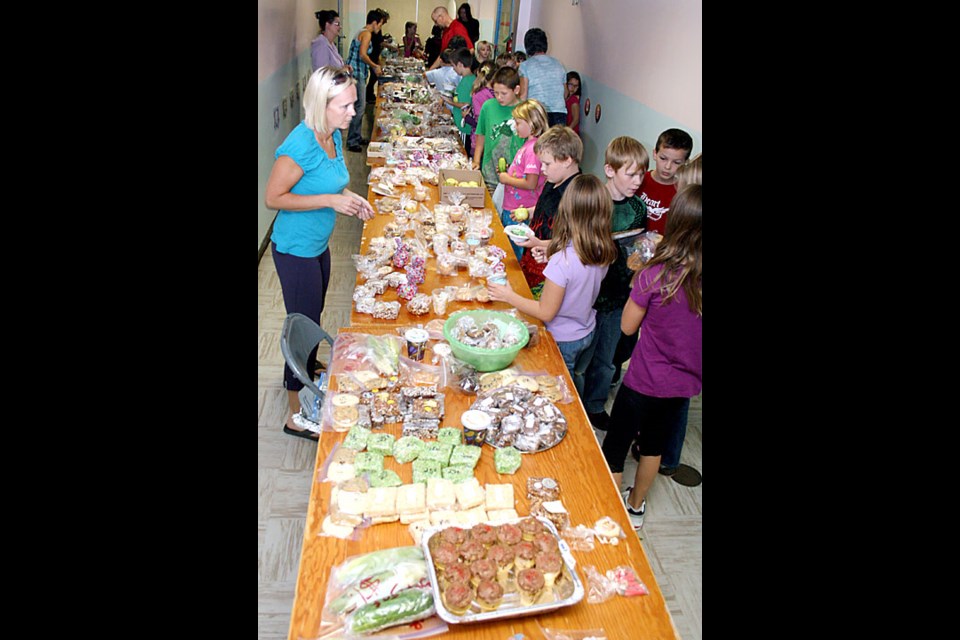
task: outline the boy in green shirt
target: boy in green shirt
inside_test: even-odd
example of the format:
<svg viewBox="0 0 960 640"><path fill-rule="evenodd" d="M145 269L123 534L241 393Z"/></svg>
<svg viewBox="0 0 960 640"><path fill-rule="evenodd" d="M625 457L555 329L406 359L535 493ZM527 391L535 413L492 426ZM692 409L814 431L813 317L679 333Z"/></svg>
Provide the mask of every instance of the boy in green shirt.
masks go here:
<svg viewBox="0 0 960 640"><path fill-rule="evenodd" d="M495 100L487 100L481 108L476 129L476 146L473 152L473 168L481 170L487 187L492 193L499 184L499 175L512 161L525 140L517 136L512 116L513 108L519 103L520 79L517 70L507 67L502 67L494 74L492 86Z"/></svg>
<svg viewBox="0 0 960 640"><path fill-rule="evenodd" d="M444 96L442 100L452 108L454 123L458 128L464 138L464 147L469 158L471 151L471 141L472 127L463 123L463 115L461 108L471 106L471 90L476 77L472 70L475 59L468 49L464 48L455 51L451 57L452 67L461 78L455 92L456 100Z"/></svg>

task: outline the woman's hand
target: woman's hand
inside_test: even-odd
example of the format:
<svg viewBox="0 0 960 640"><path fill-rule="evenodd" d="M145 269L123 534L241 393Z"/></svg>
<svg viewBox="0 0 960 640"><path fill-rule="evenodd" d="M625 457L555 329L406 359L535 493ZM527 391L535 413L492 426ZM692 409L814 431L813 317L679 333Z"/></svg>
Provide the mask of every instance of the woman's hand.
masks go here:
<svg viewBox="0 0 960 640"><path fill-rule="evenodd" d="M492 283L488 279L487 284L487 290L492 300L511 303L511 298L517 295L510 286L509 283L501 285Z"/></svg>
<svg viewBox="0 0 960 640"><path fill-rule="evenodd" d="M339 195L333 195L334 203L332 208L336 211L345 215L357 217L363 220L368 220L372 218L374 214L372 206L363 198L345 189L343 193Z"/></svg>

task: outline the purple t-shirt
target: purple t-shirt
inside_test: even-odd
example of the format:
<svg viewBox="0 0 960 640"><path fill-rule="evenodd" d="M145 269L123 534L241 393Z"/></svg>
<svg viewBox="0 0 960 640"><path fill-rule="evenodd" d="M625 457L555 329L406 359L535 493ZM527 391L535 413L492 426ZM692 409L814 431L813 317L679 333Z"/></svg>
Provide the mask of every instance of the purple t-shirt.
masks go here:
<svg viewBox="0 0 960 640"><path fill-rule="evenodd" d="M662 297L659 291L659 282L649 291L645 290L656 275L663 270L663 265L658 265L641 273L630 294L630 299L647 311L641 323L638 341L631 356L629 366L623 382L627 387L648 396L663 398L687 398L697 396L702 390L702 317L690 311L686 296L682 288L665 306L661 306Z"/></svg>
<svg viewBox="0 0 960 640"><path fill-rule="evenodd" d="M534 147L537 140L536 136L530 136L517 153L508 170L509 175L516 178L525 178L526 174L538 174L537 186L534 190L522 189L509 185L505 185L503 208L508 211L513 211L520 207L534 208L543 189L545 181L545 176L541 171L541 162L534 151Z"/></svg>
<svg viewBox="0 0 960 640"><path fill-rule="evenodd" d="M557 342L570 342L584 338L594 330L596 312L593 308L602 281L608 270L608 266L586 266L582 264L571 242L565 249L551 256L543 272L544 276L565 290L560 308L554 319L546 323L546 327Z"/></svg>

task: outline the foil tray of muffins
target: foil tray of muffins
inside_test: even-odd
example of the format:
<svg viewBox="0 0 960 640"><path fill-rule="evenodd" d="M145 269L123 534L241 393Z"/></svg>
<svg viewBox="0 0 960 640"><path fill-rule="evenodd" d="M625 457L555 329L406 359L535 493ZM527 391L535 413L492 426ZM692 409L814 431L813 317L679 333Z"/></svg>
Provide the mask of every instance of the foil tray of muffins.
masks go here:
<svg viewBox="0 0 960 640"><path fill-rule="evenodd" d="M469 623L540 614L576 604L584 598L584 587L574 568L575 562L566 543L560 538L554 525L546 519L530 516L494 524L484 523L466 528L442 524L425 530L421 541L433 590L437 614L449 624Z"/></svg>

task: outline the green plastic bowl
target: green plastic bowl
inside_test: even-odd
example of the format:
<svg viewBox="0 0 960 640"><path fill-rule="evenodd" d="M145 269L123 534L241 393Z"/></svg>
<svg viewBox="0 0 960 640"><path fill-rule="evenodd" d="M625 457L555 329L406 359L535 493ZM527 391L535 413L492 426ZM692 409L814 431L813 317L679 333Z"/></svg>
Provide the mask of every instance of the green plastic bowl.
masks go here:
<svg viewBox="0 0 960 640"><path fill-rule="evenodd" d="M471 365L481 372L485 372L501 370L507 367L513 362L520 350L526 346L529 340L529 333L524 323L510 315L502 312L478 309L458 311L452 314L444 324L443 331L444 336L450 345L454 355L459 359ZM456 339L451 332L459 317L472 316L479 326L489 320L493 320L503 324L513 324L519 327L521 339L518 344L503 349L486 349L465 345Z"/></svg>

